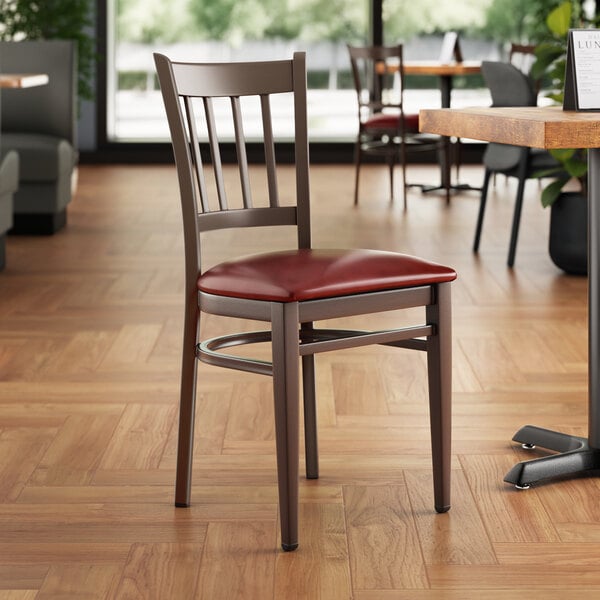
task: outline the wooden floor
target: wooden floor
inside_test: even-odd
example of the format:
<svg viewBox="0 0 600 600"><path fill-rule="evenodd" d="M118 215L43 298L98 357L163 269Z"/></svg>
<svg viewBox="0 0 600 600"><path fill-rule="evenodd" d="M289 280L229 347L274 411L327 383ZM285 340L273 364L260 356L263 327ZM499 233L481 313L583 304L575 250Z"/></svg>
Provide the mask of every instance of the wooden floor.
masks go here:
<svg viewBox="0 0 600 600"><path fill-rule="evenodd" d="M453 508L441 516L433 511L424 355L378 346L317 357L321 479L300 482L300 548L294 554L279 551L273 425L269 378L200 365L193 506L177 510L173 505L182 295L182 239L174 169L163 166L82 166L77 196L70 208L68 228L51 238L9 237L6 270L0 273L0 600L95 599L245 599L469 600L597 598L600 591L600 479L564 481L520 492L502 482L503 474L526 453L511 443L512 434L526 422L582 435L587 433L586 279L566 276L554 267L547 254L548 216L536 200L537 185L530 181L515 270L505 267L514 188L499 177L491 201L479 257L470 251L479 198L473 191L454 196L448 208L440 197L411 192L408 213L388 202L386 169L375 166L365 170L360 207L352 208L353 176L350 166L315 166L312 173L315 246L359 246L415 253L454 266L460 274L454 287ZM208 261L271 247L275 236L251 233L244 246L238 236L227 235ZM203 323L206 335L236 330L240 325L213 318ZM411 167L412 180L437 179L434 169ZM475 185L483 178L480 167L464 168L461 176ZM367 325L384 326L399 315L377 315Z"/></svg>

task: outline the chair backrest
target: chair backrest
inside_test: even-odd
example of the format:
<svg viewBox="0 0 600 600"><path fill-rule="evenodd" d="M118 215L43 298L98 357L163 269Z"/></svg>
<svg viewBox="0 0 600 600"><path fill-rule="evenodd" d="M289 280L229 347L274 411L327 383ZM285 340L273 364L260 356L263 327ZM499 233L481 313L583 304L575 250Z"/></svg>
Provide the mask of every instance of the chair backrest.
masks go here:
<svg viewBox="0 0 600 600"><path fill-rule="evenodd" d="M481 68L484 80L490 91L492 99L492 106L499 107L524 106L535 106L537 101L535 93L530 79L512 64L501 62L483 61ZM528 150L515 146L489 143L483 156L483 161L487 168L502 171L513 169L528 156Z"/></svg>
<svg viewBox="0 0 600 600"><path fill-rule="evenodd" d="M77 92L77 47L75 42L70 40L39 40L18 42L8 41L0 42L0 67L3 73L46 73L49 77L49 84L24 90L5 89L2 94L1 121L2 131L38 133L64 138L76 148L77 142L78 97Z"/></svg>
<svg viewBox="0 0 600 600"><path fill-rule="evenodd" d="M402 111L404 79L403 66L403 45L393 46L368 46L360 47L348 46L353 78L359 106L359 117L362 121L372 114L390 109L397 111Z"/></svg>
<svg viewBox="0 0 600 600"><path fill-rule="evenodd" d="M201 270L200 234L205 231L236 227L297 225L299 248L310 248L310 224L305 53L298 52L289 60L260 62L216 63L194 63L174 62L162 54L155 53L154 57L172 140L181 197L188 282L196 279ZM271 108L271 96L292 93L294 114L294 137L296 181L295 198L280 202L275 151L275 134ZM244 131L244 117L251 117L251 111L242 110L242 102L246 108L256 108L254 119L262 119L262 136L266 173L263 189L253 195L246 149L247 140ZM222 167L221 144L231 140L219 135L215 114L217 110L229 112L233 128L240 184L226 186ZM209 147L211 168L205 164L200 145L205 138ZM206 177L211 169L213 178Z"/></svg>
<svg viewBox="0 0 600 600"><path fill-rule="evenodd" d="M536 95L530 78L513 65L508 63L503 62L483 61L481 67L483 77L486 84L490 91L492 99L492 106L500 107L523 106L535 106L537 102Z"/></svg>
<svg viewBox="0 0 600 600"><path fill-rule="evenodd" d="M535 59L535 54L536 44L530 44L514 43L514 42L510 44L508 59L508 62L515 66L525 73L529 73L532 64Z"/></svg>

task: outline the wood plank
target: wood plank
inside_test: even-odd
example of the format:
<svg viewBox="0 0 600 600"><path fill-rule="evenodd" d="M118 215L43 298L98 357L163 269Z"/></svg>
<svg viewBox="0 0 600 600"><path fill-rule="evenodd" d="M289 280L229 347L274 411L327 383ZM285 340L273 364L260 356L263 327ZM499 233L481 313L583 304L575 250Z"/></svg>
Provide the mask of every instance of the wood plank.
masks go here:
<svg viewBox="0 0 600 600"><path fill-rule="evenodd" d="M227 522L211 524L208 531L203 558L198 577L197 598L222 600L272 597L275 569L276 528L274 522L257 522L243 524Z"/></svg>
<svg viewBox="0 0 600 600"><path fill-rule="evenodd" d="M302 502L299 508L301 527L301 545L298 551L278 554L276 559L274 597L300 600L306 598L321 598L331 600L342 600L352 597L352 592L348 560L348 548L347 544L344 511L342 506L327 503L309 504Z"/></svg>
<svg viewBox="0 0 600 600"><path fill-rule="evenodd" d="M563 111L561 107L551 106L549 107L477 107L461 109L428 109L420 111L419 122L421 131L451 136L540 148L591 148L600 147L600 121L594 113Z"/></svg>
<svg viewBox="0 0 600 600"><path fill-rule="evenodd" d="M198 544L162 543L158 544L134 544L125 566L115 597L120 599L155 598L193 598L194 596L203 546Z"/></svg>
<svg viewBox="0 0 600 600"><path fill-rule="evenodd" d="M83 600L100 600L109 597L113 594L120 571L120 565L68 565L52 566L36 598L40 600L49 600L59 598L77 597Z"/></svg>
<svg viewBox="0 0 600 600"><path fill-rule="evenodd" d="M405 485L390 486L344 486L344 493L353 588L357 590L376 589L428 588L428 583L424 560L419 544L416 526L410 508L410 502Z"/></svg>

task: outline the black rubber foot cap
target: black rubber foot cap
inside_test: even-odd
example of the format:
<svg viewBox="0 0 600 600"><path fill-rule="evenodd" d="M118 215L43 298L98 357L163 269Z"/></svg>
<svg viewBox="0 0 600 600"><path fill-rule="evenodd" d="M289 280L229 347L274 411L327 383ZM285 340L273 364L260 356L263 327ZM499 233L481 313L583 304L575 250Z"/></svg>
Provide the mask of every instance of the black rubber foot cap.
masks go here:
<svg viewBox="0 0 600 600"><path fill-rule="evenodd" d="M188 503L183 503L175 502L175 506L179 508L186 508L190 506L190 504Z"/></svg>
<svg viewBox="0 0 600 600"><path fill-rule="evenodd" d="M298 543L290 544L286 544L282 543L282 549L286 552L295 551L298 547Z"/></svg>
<svg viewBox="0 0 600 600"><path fill-rule="evenodd" d="M435 507L436 512L439 513L443 513L448 512L451 506L449 505L441 507Z"/></svg>

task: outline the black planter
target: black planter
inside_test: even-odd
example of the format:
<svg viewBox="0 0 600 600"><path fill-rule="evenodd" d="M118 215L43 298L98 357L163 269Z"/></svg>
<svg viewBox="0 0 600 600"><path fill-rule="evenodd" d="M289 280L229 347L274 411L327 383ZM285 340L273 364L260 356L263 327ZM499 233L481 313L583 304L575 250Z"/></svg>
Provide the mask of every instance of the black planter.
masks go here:
<svg viewBox="0 0 600 600"><path fill-rule="evenodd" d="M549 246L550 256L555 265L567 273L577 275L587 275L587 200L580 192L563 192L551 207Z"/></svg>

